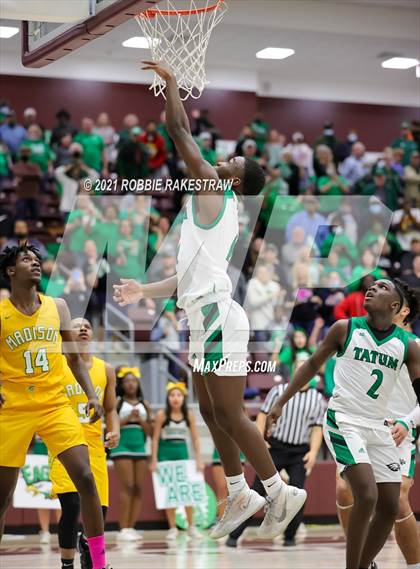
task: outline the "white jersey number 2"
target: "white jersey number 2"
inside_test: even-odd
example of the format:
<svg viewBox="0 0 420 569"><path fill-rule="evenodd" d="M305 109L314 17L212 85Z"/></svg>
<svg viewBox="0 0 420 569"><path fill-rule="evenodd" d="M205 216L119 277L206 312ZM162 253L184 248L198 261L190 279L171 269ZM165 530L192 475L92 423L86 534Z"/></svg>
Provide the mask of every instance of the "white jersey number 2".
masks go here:
<svg viewBox="0 0 420 569"><path fill-rule="evenodd" d="M376 400L379 396L379 392L378 394L377 391L380 387L383 381L383 373L382 371L378 369L374 369L371 373L371 377L372 376L376 377L376 380L371 387L367 392L367 395Z"/></svg>

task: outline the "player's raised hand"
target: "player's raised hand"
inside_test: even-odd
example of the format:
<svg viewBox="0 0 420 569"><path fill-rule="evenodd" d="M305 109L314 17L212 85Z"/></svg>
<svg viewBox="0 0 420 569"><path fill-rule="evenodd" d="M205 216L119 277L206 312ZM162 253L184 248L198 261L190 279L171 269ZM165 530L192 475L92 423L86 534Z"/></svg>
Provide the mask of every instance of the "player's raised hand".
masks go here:
<svg viewBox="0 0 420 569"><path fill-rule="evenodd" d="M174 76L173 72L167 63L163 61L142 61L143 65L142 70L152 70L163 79L166 81Z"/></svg>
<svg viewBox="0 0 420 569"><path fill-rule="evenodd" d="M282 406L277 402L271 409L266 418L265 430L264 434L265 438L269 438L271 435L277 421L282 413Z"/></svg>
<svg viewBox="0 0 420 569"><path fill-rule="evenodd" d="M107 448L112 449L117 447L119 443L120 438L120 434L116 432L107 432L105 436L105 442L104 446Z"/></svg>
<svg viewBox="0 0 420 569"><path fill-rule="evenodd" d="M116 303L123 307L129 304L133 304L139 302L143 297L143 289L142 285L133 279L120 279L121 284L113 286L114 290L114 294L113 298Z"/></svg>
<svg viewBox="0 0 420 569"><path fill-rule="evenodd" d="M103 415L104 411L102 406L99 401L97 397L93 397L88 400L87 406L88 414L93 409L93 413L90 418L90 423L93 423L100 419Z"/></svg>
<svg viewBox="0 0 420 569"><path fill-rule="evenodd" d="M402 443L408 434L408 430L405 426L405 425L400 422L399 422L392 420L388 420L388 423L392 425L391 432L391 434L397 447L399 447Z"/></svg>

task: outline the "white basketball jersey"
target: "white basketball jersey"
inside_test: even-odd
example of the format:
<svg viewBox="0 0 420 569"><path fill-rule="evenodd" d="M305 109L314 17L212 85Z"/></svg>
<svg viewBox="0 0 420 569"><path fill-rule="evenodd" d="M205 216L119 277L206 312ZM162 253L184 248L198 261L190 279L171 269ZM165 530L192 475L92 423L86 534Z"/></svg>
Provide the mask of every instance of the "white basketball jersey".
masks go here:
<svg viewBox="0 0 420 569"><path fill-rule="evenodd" d="M388 412L389 418L395 419L404 417L411 413L418 404L416 395L411 382L406 365L404 364L401 369L397 382L390 396L388 407ZM420 344L419 339L414 334L408 333L410 339L415 340Z"/></svg>
<svg viewBox="0 0 420 569"><path fill-rule="evenodd" d="M350 319L348 336L344 347L337 355L334 376L335 385L329 408L335 411L337 420L384 430L388 428L384 423L385 419L389 418L388 403L407 353L409 338L409 334L399 327L395 327L390 335L381 340L376 339L364 316Z"/></svg>
<svg viewBox="0 0 420 569"><path fill-rule="evenodd" d="M187 203L186 210L186 217L182 223L177 260L178 294L178 300L177 304L180 308L187 309L193 306L202 306L210 302L215 302L224 297L231 297L232 284L227 272L228 264L237 240L239 231L238 214L238 204L236 194L231 190L225 192L222 209L217 217L211 224L204 225L199 222L196 207L196 198L194 194Z"/></svg>

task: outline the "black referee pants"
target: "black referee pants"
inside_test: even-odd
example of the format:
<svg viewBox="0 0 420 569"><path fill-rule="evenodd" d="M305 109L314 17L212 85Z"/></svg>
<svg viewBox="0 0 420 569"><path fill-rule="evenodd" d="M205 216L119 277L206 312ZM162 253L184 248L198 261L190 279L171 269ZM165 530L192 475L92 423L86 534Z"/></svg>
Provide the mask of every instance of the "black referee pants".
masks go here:
<svg viewBox="0 0 420 569"><path fill-rule="evenodd" d="M285 469L289 477L289 484L300 489L304 488L306 473L304 466L303 457L309 450L309 445L294 445L280 442L276 442L275 446L270 447L269 451L278 472ZM285 539L290 540L294 538L302 520L304 508L303 506L287 527L284 535ZM250 523L252 518L251 517L231 533L230 537L237 539L241 536L243 532ZM265 489L260 479L256 476L253 484L252 489L262 496L265 496Z"/></svg>

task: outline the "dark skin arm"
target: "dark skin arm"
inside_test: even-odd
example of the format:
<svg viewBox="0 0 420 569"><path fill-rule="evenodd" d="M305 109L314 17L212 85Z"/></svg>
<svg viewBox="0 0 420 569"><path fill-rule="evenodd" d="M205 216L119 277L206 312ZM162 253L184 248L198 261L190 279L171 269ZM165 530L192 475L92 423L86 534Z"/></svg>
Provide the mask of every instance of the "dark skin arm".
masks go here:
<svg viewBox="0 0 420 569"><path fill-rule="evenodd" d="M63 343L63 352L67 358L68 364L73 374L85 393L88 399L87 407L89 411L93 409L93 413L90 419L91 423L96 422L103 414L103 409L100 404L90 379L88 371L84 362L79 353L71 332L71 316L66 302L62 299L55 299L56 304L60 319L60 332Z"/></svg>
<svg viewBox="0 0 420 569"><path fill-rule="evenodd" d="M105 448L114 448L118 446L120 435L120 427L118 415L116 411L116 378L114 369L108 362L106 365L106 373L107 381L104 398L103 407L104 405L106 427L105 444Z"/></svg>
<svg viewBox="0 0 420 569"><path fill-rule="evenodd" d="M326 360L339 350L344 345L347 333L348 320L340 320L333 325L319 347L311 356L295 373L293 380L272 408L267 416L265 431L265 437L270 436L271 431L278 418L281 416L284 405L312 379L317 373Z"/></svg>
<svg viewBox="0 0 420 569"><path fill-rule="evenodd" d="M420 377L420 348L418 344L415 340L410 340L408 347L406 364L410 379L414 384Z"/></svg>
<svg viewBox="0 0 420 569"><path fill-rule="evenodd" d="M188 119L179 94L179 89L173 72L165 62L144 61L143 69L155 71L166 83L166 127L180 155L184 161L192 178L203 180L220 180L216 171L202 156L200 149L192 136ZM196 195L198 200L200 221L207 224L212 222L217 216L223 204L223 193L215 190L210 192L201 192Z"/></svg>

